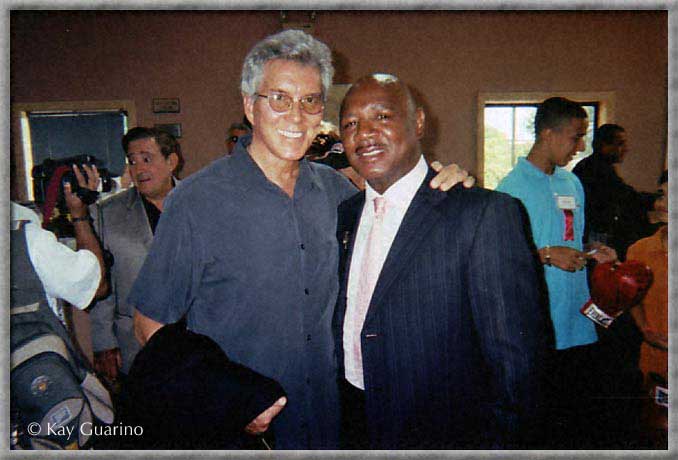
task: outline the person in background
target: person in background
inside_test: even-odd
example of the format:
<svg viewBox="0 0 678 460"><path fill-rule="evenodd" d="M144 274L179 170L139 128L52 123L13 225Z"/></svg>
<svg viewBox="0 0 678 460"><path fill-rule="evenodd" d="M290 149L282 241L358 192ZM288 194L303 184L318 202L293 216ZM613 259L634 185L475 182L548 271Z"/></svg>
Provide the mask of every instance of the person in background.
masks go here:
<svg viewBox="0 0 678 460"><path fill-rule="evenodd" d="M323 121L321 123L319 131L307 152L305 156L308 160L327 165L338 171L348 178L359 190L364 190L364 180L351 166L348 161L336 127L331 123Z"/></svg>
<svg viewBox="0 0 678 460"><path fill-rule="evenodd" d="M133 307L126 300L132 285L145 259L162 212L165 199L178 181L175 176L181 168L183 160L180 144L170 133L154 128L136 127L129 130L122 138L122 145L127 158L129 172L134 186L106 199L101 200L91 207L94 225L105 250L112 256L112 265L109 269L112 294L97 304L90 312L95 370L114 388L118 388L119 378L124 379L140 347L134 335L133 324Z"/></svg>
<svg viewBox="0 0 678 460"><path fill-rule="evenodd" d="M616 260L615 251L604 245L597 245L595 254L583 252L583 233L585 224L583 188L577 176L564 169L577 152L584 150L584 139L587 129L587 114L580 104L561 97L553 97L539 104L535 119L535 142L526 157L519 158L515 167L498 185L497 190L507 193L521 200L528 212L532 235L544 270L551 317L555 333L555 350L552 369L548 371L551 396L551 434L548 440L553 448L585 448L587 440L597 440L595 436L590 436L591 417L596 414L592 392L600 386L597 371L597 335L594 323L580 313L580 309L589 299L586 268L588 258L592 258L601 263Z"/></svg>
<svg viewBox="0 0 678 460"><path fill-rule="evenodd" d="M71 183L64 183L65 200L74 229L77 251L61 243L54 234L42 228L36 212L11 201L10 242L10 329L10 397L11 449L76 449L91 445L92 438L88 433L73 432L84 423L113 423L113 417L109 395L98 380L89 371L89 365L74 345L66 328L58 299L62 299L78 309L85 309L96 299L106 295L108 288L102 249L92 229L85 204L72 190ZM73 165L73 170L79 186L95 188L100 180L96 167L83 166L87 176L85 180L78 166Z"/></svg>
<svg viewBox="0 0 678 460"><path fill-rule="evenodd" d="M18 226L20 222L24 222L28 254L42 284L50 307L57 317L64 323L64 315L57 299L61 299L80 309L84 309L90 305L95 298L99 298L108 293L109 285L105 275L104 261L101 246L92 228L92 224L87 212L87 207L77 195L71 192L71 185L67 182L64 186L64 194L75 234L77 252L61 243L53 233L43 229L40 219L34 211L11 201L11 223ZM87 178L86 180L77 166L73 166L75 176L81 186L95 190L100 178L95 166L83 165Z"/></svg>
<svg viewBox="0 0 678 460"><path fill-rule="evenodd" d="M188 329L214 339L230 359L281 384L288 398L281 398L246 425L245 432L257 435L267 432L277 449L325 449L338 447L338 389L331 322L338 289L337 205L357 191L344 176L327 167L303 159L317 132L334 71L328 46L300 30L287 30L261 40L248 52L243 65L241 88L244 110L252 125L252 134L238 140L232 155L222 157L183 181L168 198L149 253L127 301L135 307L135 332L143 345L165 324L175 323L185 316ZM467 176L450 167L433 183L448 188Z"/></svg>
<svg viewBox="0 0 678 460"><path fill-rule="evenodd" d="M524 448L533 445L538 419L539 392L550 327L547 313L539 301L537 272L518 200L490 190L457 188L445 193L427 186L433 174L422 154L419 141L424 134L425 116L422 108L417 107L407 86L393 75L375 74L359 79L348 92L341 106L342 138L350 164L367 180L366 190L339 205L339 236L343 243L341 289L335 315L335 331L342 392L343 449L495 449Z"/></svg>
<svg viewBox="0 0 678 460"><path fill-rule="evenodd" d="M627 253L627 259L641 261L651 268L653 275L653 283L641 304L631 309L631 314L642 334L643 340L640 351L639 365L644 377L644 389L653 394L656 386L668 387L668 257L669 249L668 232L669 208L668 171L664 170L659 180L661 192L654 205L656 219L663 224L652 236L639 240L630 246ZM653 399L646 405L645 424L642 428L650 440L653 448L667 448L667 434L668 426L665 410L657 406ZM661 415L662 410L665 414L659 418L664 421L658 426L652 426L652 412Z"/></svg>
<svg viewBox="0 0 678 460"><path fill-rule="evenodd" d="M235 145L240 137L250 133L251 129L243 123L235 122L232 123L227 131L226 140L225 142L227 150L227 154L230 155L234 149Z"/></svg>
<svg viewBox="0 0 678 460"><path fill-rule="evenodd" d="M601 242L615 249L620 260L625 260L626 251L629 245L641 238L652 234L646 213L651 209L655 194L638 192L624 181L617 173L615 166L621 164L629 151L626 132L622 126L614 124L604 124L595 130L592 143L593 153L579 162L573 169L574 174L579 178L583 186L585 195L585 214L586 222L584 242Z"/></svg>
<svg viewBox="0 0 678 460"><path fill-rule="evenodd" d="M620 260L625 260L628 247L636 241L653 233L656 228L647 218L656 194L638 192L619 176L616 169L629 153L627 134L622 126L615 124L604 124L595 130L592 144L593 154L578 163L573 170L583 185L585 196L585 230L584 241L592 244L599 242L614 248ZM642 390L642 374L638 367L640 351L643 335L636 325L629 311L625 311L607 328L597 327L599 339L598 346L601 358L610 365L609 381L612 387L609 396L615 393L627 403L610 405L608 412L618 411L618 420L629 420L623 424L631 429L641 407L632 407L631 402L639 400L632 395L636 395Z"/></svg>

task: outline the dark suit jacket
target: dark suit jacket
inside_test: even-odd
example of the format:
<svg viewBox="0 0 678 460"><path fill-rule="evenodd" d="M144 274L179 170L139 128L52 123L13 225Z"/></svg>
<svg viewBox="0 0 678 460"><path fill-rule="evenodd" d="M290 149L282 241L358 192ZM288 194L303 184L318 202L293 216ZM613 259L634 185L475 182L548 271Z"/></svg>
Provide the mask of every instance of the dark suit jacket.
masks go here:
<svg viewBox="0 0 678 460"><path fill-rule="evenodd" d="M377 283L361 334L368 430L372 449L417 449L504 448L525 446L532 431L530 424L537 422L538 384L549 337L547 310L539 301L536 265L528 243L518 201L505 194L478 188L468 190L457 187L446 193L430 189L428 184L432 176L430 172L409 207L388 255ZM344 377L342 340L347 285L351 254L365 195L361 193L339 205L338 237L342 254L341 285L334 326L340 378Z"/></svg>

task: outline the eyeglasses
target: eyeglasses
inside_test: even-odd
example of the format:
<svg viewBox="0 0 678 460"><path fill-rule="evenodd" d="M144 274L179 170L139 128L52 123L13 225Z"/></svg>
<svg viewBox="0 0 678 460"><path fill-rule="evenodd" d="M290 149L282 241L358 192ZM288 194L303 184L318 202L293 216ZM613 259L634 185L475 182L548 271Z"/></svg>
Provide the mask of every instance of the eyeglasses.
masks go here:
<svg viewBox="0 0 678 460"><path fill-rule="evenodd" d="M294 100L292 97L284 93L273 93L266 95L255 93L255 96L268 99L269 104L272 110L276 112L283 113L289 111L292 107ZM298 100L303 111L308 114L313 115L317 114L323 110L323 102L321 94L313 94L311 95L303 96Z"/></svg>

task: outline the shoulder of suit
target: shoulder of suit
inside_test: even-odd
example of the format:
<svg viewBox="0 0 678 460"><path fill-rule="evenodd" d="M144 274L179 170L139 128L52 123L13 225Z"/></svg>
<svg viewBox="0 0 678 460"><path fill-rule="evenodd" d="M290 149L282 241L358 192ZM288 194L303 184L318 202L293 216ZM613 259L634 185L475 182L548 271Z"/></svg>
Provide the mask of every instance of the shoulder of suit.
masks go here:
<svg viewBox="0 0 678 460"><path fill-rule="evenodd" d="M480 187L473 187L469 189L462 187L457 187L445 193L447 197L439 204L454 211L461 210L473 211L474 209L479 211L491 205L498 206L509 206L514 199L512 196L506 193L487 189Z"/></svg>
<svg viewBox="0 0 678 460"><path fill-rule="evenodd" d="M126 189L104 197L98 200L96 204L98 208L108 208L112 206L120 205L124 205L126 206L130 198L130 195L136 193L136 189L133 187Z"/></svg>
<svg viewBox="0 0 678 460"><path fill-rule="evenodd" d="M355 193L340 203L339 207L342 208L352 207L358 204L359 202L364 201L365 197L365 191L360 191L356 189Z"/></svg>
<svg viewBox="0 0 678 460"><path fill-rule="evenodd" d="M490 200L504 194L496 191L476 186L469 188L461 186L457 186L452 189L444 193L446 194L446 199L473 200Z"/></svg>

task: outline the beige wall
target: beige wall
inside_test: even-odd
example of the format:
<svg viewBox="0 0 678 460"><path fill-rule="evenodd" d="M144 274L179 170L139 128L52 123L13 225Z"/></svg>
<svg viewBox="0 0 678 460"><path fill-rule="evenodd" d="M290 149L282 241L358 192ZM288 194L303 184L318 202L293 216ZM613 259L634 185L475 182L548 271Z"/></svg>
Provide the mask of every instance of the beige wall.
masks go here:
<svg viewBox="0 0 678 460"><path fill-rule="evenodd" d="M454 161L476 172L476 100L479 92L544 91L616 91L615 122L627 127L632 151L620 170L627 181L638 188L652 190L664 163L667 141L667 94L668 41L667 12L320 12L316 16L314 34L332 48L338 66L335 83L347 83L368 72L385 71L399 75L422 95L428 110L429 132L424 144L428 153L446 162ZM243 117L238 88L240 67L247 50L258 40L281 29L279 12L11 12L11 101L17 103L71 100L133 100L139 125L181 122L183 134L182 145L187 158L184 176L199 169L224 152L225 126ZM151 101L153 97L179 97L182 105L180 114L152 114Z"/></svg>

